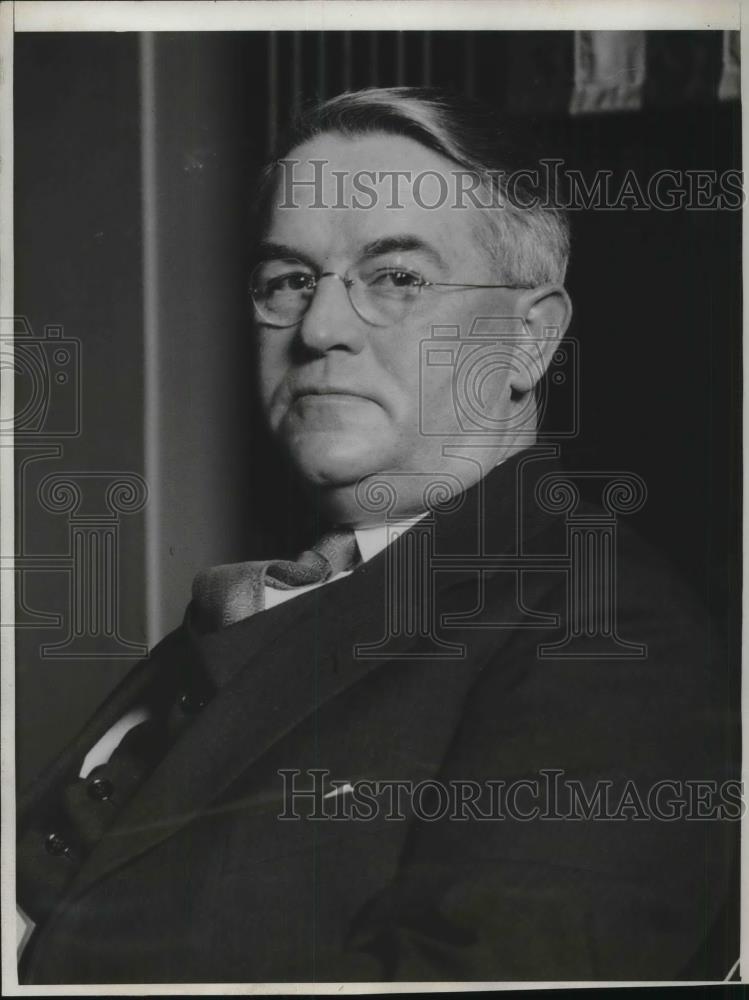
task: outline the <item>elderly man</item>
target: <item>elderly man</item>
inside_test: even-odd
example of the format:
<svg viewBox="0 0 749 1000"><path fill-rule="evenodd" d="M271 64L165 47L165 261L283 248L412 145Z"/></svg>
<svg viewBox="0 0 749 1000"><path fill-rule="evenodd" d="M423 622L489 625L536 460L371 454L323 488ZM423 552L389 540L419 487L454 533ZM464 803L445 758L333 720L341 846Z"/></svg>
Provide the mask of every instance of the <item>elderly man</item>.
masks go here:
<svg viewBox="0 0 749 1000"><path fill-rule="evenodd" d="M20 801L19 883L22 907L38 925L22 960L22 981L30 984L386 980L711 979L725 976L734 958L724 907L733 839L719 795L697 816L687 789L731 778L720 647L693 601L641 541L611 527L612 511L575 504L552 447L536 442L537 387L560 345L572 311L563 284L568 252L567 224L533 171L513 174L505 137L461 101L399 88L342 95L306 113L260 181L255 204L256 250L251 283L261 402L271 434L290 461L317 530L300 557L215 567L198 575L184 624L135 669L58 761ZM581 518L591 527L586 537L572 530Z"/></svg>

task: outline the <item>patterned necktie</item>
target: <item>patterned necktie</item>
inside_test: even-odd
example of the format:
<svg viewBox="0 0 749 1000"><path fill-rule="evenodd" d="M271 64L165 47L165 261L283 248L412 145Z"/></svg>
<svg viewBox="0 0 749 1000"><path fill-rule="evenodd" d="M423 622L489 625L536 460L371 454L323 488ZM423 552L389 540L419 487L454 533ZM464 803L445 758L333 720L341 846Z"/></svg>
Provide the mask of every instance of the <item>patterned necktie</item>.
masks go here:
<svg viewBox="0 0 749 1000"><path fill-rule="evenodd" d="M358 550L353 530L338 530L325 535L312 549L304 551L296 561L280 560L252 561L220 565L198 573L193 581L192 596L198 617L210 629L216 629L233 624L265 608L265 586L285 590L322 583L338 573L352 569L358 561Z"/></svg>

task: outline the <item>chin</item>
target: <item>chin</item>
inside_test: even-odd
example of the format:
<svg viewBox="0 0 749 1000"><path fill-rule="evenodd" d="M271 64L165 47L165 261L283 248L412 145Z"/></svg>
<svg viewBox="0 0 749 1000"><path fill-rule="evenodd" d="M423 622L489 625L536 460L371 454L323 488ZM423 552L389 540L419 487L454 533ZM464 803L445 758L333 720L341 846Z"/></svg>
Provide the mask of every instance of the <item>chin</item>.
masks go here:
<svg viewBox="0 0 749 1000"><path fill-rule="evenodd" d="M325 439L309 440L297 440L288 444L290 459L300 475L309 483L319 486L342 487L353 485L363 477L383 470L387 465L384 449L376 448L372 443L357 436L353 439L347 436L331 438L326 435Z"/></svg>

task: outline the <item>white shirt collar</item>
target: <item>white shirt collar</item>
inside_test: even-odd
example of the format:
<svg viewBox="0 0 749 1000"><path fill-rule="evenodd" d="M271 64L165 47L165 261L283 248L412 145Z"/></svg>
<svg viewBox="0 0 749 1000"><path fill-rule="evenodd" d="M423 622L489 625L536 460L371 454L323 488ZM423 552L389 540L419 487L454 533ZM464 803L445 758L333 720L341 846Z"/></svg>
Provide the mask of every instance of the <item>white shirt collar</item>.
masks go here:
<svg viewBox="0 0 749 1000"><path fill-rule="evenodd" d="M355 529L355 535L361 558L363 562L367 562L384 549L389 544L424 517L427 511L417 516L411 518L363 528Z"/></svg>

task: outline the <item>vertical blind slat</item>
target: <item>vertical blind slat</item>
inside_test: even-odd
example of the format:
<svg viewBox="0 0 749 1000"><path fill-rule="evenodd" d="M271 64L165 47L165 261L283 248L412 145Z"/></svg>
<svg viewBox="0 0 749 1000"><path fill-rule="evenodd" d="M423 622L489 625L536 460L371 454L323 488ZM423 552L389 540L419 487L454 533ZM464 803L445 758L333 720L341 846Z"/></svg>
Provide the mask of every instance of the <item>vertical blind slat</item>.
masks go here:
<svg viewBox="0 0 749 1000"><path fill-rule="evenodd" d="M302 96L302 83L303 61L304 56L303 49L303 37L302 32L296 31L293 34L292 49L292 115L294 116L298 113Z"/></svg>
<svg viewBox="0 0 749 1000"><path fill-rule="evenodd" d="M377 33L373 32L370 38L370 53L369 76L369 82L370 86L377 86L379 73L379 37Z"/></svg>
<svg viewBox="0 0 749 1000"><path fill-rule="evenodd" d="M276 145L278 125L278 40L276 32L270 32L268 38L268 116L267 149L269 155Z"/></svg>
<svg viewBox="0 0 749 1000"><path fill-rule="evenodd" d="M352 89L352 40L350 31L343 32L342 45L343 50L342 55L342 84L344 92Z"/></svg>
<svg viewBox="0 0 749 1000"><path fill-rule="evenodd" d="M396 35L396 82L398 86L404 86L406 75L406 62L405 33L399 30Z"/></svg>
<svg viewBox="0 0 749 1000"><path fill-rule="evenodd" d="M431 32L424 32L422 43L422 84L425 86L431 86L432 64L432 37Z"/></svg>

